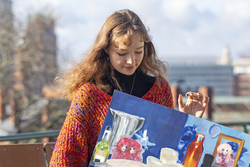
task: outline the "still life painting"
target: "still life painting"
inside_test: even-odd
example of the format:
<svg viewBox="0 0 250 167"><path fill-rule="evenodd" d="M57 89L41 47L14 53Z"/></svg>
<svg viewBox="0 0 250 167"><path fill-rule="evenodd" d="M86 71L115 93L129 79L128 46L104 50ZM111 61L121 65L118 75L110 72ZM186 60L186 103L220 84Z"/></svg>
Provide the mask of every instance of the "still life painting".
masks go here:
<svg viewBox="0 0 250 167"><path fill-rule="evenodd" d="M90 162L89 167L113 167L118 166L145 167L248 167L250 163L250 135L212 122L204 119L195 117L160 105L116 90L113 95L112 100L96 145Z"/></svg>

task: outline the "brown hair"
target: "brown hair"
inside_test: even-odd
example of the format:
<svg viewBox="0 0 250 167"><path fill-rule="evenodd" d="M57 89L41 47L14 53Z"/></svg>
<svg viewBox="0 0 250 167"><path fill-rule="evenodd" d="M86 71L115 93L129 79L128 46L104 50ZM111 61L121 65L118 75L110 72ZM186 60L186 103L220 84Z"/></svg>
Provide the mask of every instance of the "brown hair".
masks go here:
<svg viewBox="0 0 250 167"><path fill-rule="evenodd" d="M108 59L108 55L105 51L111 44L115 45L121 41L124 41L124 44L129 45L131 44L132 36L134 32L139 32L141 35L141 40L144 41L144 56L142 62L138 68L140 70L146 74L150 75L155 76L158 83L159 83L161 77L165 76L167 71L164 63L157 58L156 52L153 44L144 25L140 19L135 13L127 9L125 10L116 11L107 18L97 36L92 46L88 52L84 57L79 63L73 65L70 70L57 77L55 81L63 88L63 93L65 97L71 100L74 96L75 93L80 86L87 82L91 82L95 84L98 88L106 92L108 92L110 89L109 85L107 85L101 80L107 75L105 74L110 74L109 78L110 77L116 85L117 87L121 89L119 84L114 76L113 68Z"/></svg>

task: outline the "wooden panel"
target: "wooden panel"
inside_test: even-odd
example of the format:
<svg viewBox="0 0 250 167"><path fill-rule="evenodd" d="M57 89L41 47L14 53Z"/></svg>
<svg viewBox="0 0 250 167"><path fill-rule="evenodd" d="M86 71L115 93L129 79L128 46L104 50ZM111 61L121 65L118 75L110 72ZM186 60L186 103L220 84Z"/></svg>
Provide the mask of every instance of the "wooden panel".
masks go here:
<svg viewBox="0 0 250 167"><path fill-rule="evenodd" d="M46 167L46 164L44 152L44 148L42 143L38 144L22 144L4 145L0 145L0 167Z"/></svg>
<svg viewBox="0 0 250 167"><path fill-rule="evenodd" d="M48 164L49 164L53 151L55 144L55 142L52 142L48 143L44 143L45 153L46 151L46 156Z"/></svg>

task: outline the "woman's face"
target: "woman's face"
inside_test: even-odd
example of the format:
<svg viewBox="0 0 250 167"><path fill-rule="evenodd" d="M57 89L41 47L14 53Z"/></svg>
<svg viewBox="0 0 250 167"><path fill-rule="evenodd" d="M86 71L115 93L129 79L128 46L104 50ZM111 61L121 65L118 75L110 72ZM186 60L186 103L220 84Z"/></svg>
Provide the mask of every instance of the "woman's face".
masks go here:
<svg viewBox="0 0 250 167"><path fill-rule="evenodd" d="M116 70L121 73L127 75L131 75L134 73L141 63L143 59L144 53L144 42L140 41L141 37L142 36L138 33L133 33L132 38L132 42L129 46L125 45L123 41L119 42L117 46L111 45L110 46L107 50L106 52L108 53L110 61L115 70Z"/></svg>

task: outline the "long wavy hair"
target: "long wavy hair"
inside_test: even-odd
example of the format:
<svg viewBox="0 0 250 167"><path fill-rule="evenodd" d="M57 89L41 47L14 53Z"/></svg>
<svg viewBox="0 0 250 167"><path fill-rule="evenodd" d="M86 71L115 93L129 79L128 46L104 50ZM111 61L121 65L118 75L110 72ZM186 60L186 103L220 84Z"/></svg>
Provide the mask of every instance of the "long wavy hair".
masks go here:
<svg viewBox="0 0 250 167"><path fill-rule="evenodd" d="M73 98L78 88L87 82L93 83L100 89L105 92L109 92L111 87L103 82L103 78L108 76L117 87L122 91L122 90L118 82L114 76L114 71L112 66L108 58L109 55L104 51L112 44L115 45L122 41L128 46L131 44L132 38L133 33L139 32L141 36L141 41L144 41L144 56L142 61L138 69L139 70L148 75L155 76L159 87L160 79L166 76L167 72L166 66L163 62L158 59L154 46L148 34L147 30L138 15L128 9L124 10L117 11L112 14L107 18L97 36L92 46L87 53L80 62L76 63L67 71L63 73L56 77L55 82L61 86L63 91L63 95L70 100Z"/></svg>

